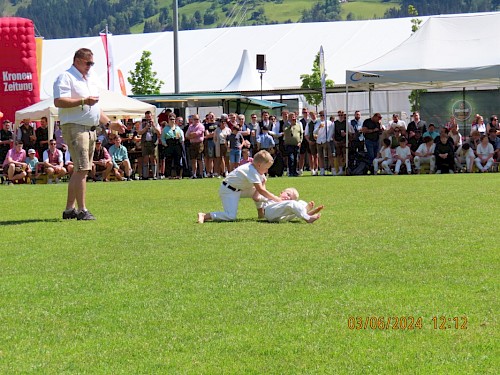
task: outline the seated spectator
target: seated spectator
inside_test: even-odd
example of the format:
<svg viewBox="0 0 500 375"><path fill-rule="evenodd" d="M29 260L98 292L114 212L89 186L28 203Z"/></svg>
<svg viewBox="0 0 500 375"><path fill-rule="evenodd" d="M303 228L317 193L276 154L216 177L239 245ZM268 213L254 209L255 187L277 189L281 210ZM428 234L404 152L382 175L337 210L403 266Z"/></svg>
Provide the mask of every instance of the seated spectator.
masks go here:
<svg viewBox="0 0 500 375"><path fill-rule="evenodd" d="M113 167L114 172L117 180L124 180L131 181L131 165L128 157L128 153L126 147L121 144L121 137L114 137L114 144L109 149L109 153L112 159Z"/></svg>
<svg viewBox="0 0 500 375"><path fill-rule="evenodd" d="M469 143L465 143L459 147L455 153L455 164L459 171L462 171L464 162L466 166L466 173L472 173L472 168L475 157L473 150L471 148Z"/></svg>
<svg viewBox="0 0 500 375"><path fill-rule="evenodd" d="M421 144L415 153L414 161L416 173L420 174L421 168L422 163L429 164L430 173L434 173L435 163L435 158L434 154L435 144L433 138L430 136L425 136L423 140L425 143Z"/></svg>
<svg viewBox="0 0 500 375"><path fill-rule="evenodd" d="M55 183L58 183L60 178L66 175L67 171L64 167L63 155L61 151L56 148L56 140L52 138L49 142L49 148L44 151L42 161L43 159L43 165L44 171L47 175L47 183L52 184L55 176Z"/></svg>
<svg viewBox="0 0 500 375"><path fill-rule="evenodd" d="M8 185L13 183L15 181L21 181L27 176L27 172L28 166L25 162L26 156L26 152L23 148L23 140L17 140L14 147L9 150L3 163L3 172L6 178L4 183Z"/></svg>
<svg viewBox="0 0 500 375"><path fill-rule="evenodd" d="M399 128L402 133L404 132L405 134L406 130L406 125L405 121L399 119L399 114L395 113L392 117L393 120L388 124L387 129L390 130L391 128L395 130L396 127Z"/></svg>
<svg viewBox="0 0 500 375"><path fill-rule="evenodd" d="M398 126L397 126L393 128L393 135L389 138L391 142L391 147L392 149L396 149L399 145L400 143L400 139L403 135L402 134L401 128Z"/></svg>
<svg viewBox="0 0 500 375"><path fill-rule="evenodd" d="M488 135L490 130L490 129L494 129L496 133L500 135L500 128L499 123L498 116L494 115L490 117L490 122L487 127Z"/></svg>
<svg viewBox="0 0 500 375"><path fill-rule="evenodd" d="M37 152L33 149L29 149L28 151L28 155L25 161L28 166L27 172L28 174L28 178L30 179L31 183L35 184L36 180L39 176L38 169L39 159L35 156Z"/></svg>
<svg viewBox="0 0 500 375"><path fill-rule="evenodd" d="M493 159L494 151L493 147L489 141L489 137L485 135L481 135L481 141L478 145L476 151L477 156L475 160L476 165L478 169L482 172L487 172L493 163Z"/></svg>
<svg viewBox="0 0 500 375"><path fill-rule="evenodd" d="M435 125L432 123L431 122L428 126L428 130L423 134L423 137L429 136L434 140L440 136L440 132L436 131Z"/></svg>
<svg viewBox="0 0 500 375"><path fill-rule="evenodd" d="M476 119L474 124L471 127L471 136L473 131L477 131L481 134L479 135L485 135L487 131L486 125L485 125L483 117L479 115L476 115Z"/></svg>
<svg viewBox="0 0 500 375"><path fill-rule="evenodd" d="M494 151L494 157L493 155L494 160L498 161L500 158L500 137L498 137L496 130L492 128L490 128L489 133L489 141L493 147Z"/></svg>
<svg viewBox="0 0 500 375"><path fill-rule="evenodd" d="M386 174L392 175L393 173L390 168L393 163L391 148L391 141L386 137L383 141L382 149L378 152L378 157L373 160L374 174L378 174L379 168L379 162L381 165Z"/></svg>
<svg viewBox="0 0 500 375"><path fill-rule="evenodd" d="M456 117L452 115L450 118L449 122L448 122L443 126L446 128L451 131L451 130L454 126L458 130L459 127L457 121Z"/></svg>
<svg viewBox="0 0 500 375"><path fill-rule="evenodd" d="M93 156L92 168L90 173L90 177L96 182L98 172L102 174L102 182L109 182L109 176L112 170L113 166L112 159L105 147L102 146L102 141L99 139L97 139Z"/></svg>
<svg viewBox="0 0 500 375"><path fill-rule="evenodd" d="M408 143L409 143L413 158L415 156L415 152L416 152L418 148L423 142L422 134L420 130L416 130L410 138L409 137Z"/></svg>
<svg viewBox="0 0 500 375"><path fill-rule="evenodd" d="M476 152L477 145L480 143L480 133L477 131L472 131L468 142L470 145L470 146L474 153Z"/></svg>
<svg viewBox="0 0 500 375"><path fill-rule="evenodd" d="M257 138L257 148L260 152L260 150L264 150L268 151L275 146L275 141L273 136L269 133L269 128L268 130L267 126L263 126L260 134Z"/></svg>
<svg viewBox="0 0 500 375"><path fill-rule="evenodd" d="M462 137L461 133L459 133L457 124L455 124L450 127L449 134L448 134L453 141L454 143L455 150L457 150L462 144Z"/></svg>
<svg viewBox="0 0 500 375"><path fill-rule="evenodd" d="M399 174L401 166L404 162L407 170L407 174L411 174L411 151L410 147L408 147L406 138L401 136L400 141L400 146L396 147L395 161L396 159L395 172L393 172L397 175Z"/></svg>
<svg viewBox="0 0 500 375"><path fill-rule="evenodd" d="M449 138L446 134L442 133L439 138L439 141L435 145L435 149L434 154L436 161L436 173L439 174L444 173L448 173L453 174L454 166L454 152L453 145L449 142Z"/></svg>

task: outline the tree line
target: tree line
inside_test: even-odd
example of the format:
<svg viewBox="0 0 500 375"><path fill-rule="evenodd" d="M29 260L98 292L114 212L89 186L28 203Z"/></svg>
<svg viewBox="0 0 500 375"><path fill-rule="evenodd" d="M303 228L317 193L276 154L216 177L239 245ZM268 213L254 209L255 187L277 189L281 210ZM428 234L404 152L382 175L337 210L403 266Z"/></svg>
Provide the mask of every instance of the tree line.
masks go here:
<svg viewBox="0 0 500 375"><path fill-rule="evenodd" d="M171 2L166 6L160 7L159 0L117 0L112 2L107 0L32 0L30 4L19 6L15 16L32 19L35 23L38 32L47 39L89 36L96 35L107 27L114 34L129 34L132 26L144 23L143 33L172 30L173 20ZM191 17L182 12L182 7L194 3L206 3L207 0L178 0L181 30L189 30L210 27L243 26L269 24L277 23L272 16L265 13L264 2L283 3L283 0L249 0L236 2L233 0L213 0L205 11L196 10ZM462 13L492 11L500 9L500 0L399 0L400 7L393 7L386 11L384 18L392 18L413 16L408 10L411 4L421 16L439 14ZM340 20L341 6L339 0L319 0L312 3L311 7L302 11L298 22L323 22ZM346 19L351 20L356 18L351 12ZM9 0L14 6L21 0ZM284 22L293 22L291 19Z"/></svg>

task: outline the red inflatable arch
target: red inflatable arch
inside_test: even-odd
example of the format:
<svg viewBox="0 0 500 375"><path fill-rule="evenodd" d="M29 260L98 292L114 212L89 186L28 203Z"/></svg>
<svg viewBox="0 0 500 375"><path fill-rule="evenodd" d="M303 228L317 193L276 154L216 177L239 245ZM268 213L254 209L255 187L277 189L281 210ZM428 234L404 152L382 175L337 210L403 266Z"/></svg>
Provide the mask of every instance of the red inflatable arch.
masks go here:
<svg viewBox="0 0 500 375"><path fill-rule="evenodd" d="M13 17L0 18L0 111L3 112L3 119L14 121L16 111L27 107L40 101L39 92L39 83L37 69L36 45L33 22L28 19Z"/></svg>

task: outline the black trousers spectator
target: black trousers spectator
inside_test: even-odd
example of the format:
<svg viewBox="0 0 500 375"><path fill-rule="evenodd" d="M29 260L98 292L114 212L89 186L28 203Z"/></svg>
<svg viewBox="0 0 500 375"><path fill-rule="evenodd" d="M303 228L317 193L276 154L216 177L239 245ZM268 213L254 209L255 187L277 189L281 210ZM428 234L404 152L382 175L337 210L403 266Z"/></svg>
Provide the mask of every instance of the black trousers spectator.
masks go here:
<svg viewBox="0 0 500 375"><path fill-rule="evenodd" d="M297 167L299 151L299 147L297 146L289 145L285 145L285 149L287 157L288 165L287 165L289 173L289 176L298 176Z"/></svg>
<svg viewBox="0 0 500 375"><path fill-rule="evenodd" d="M436 171L441 171L441 173L449 173L450 169L452 172L454 169L454 155L452 154L448 154L448 157L444 159L438 156L436 156Z"/></svg>
<svg viewBox="0 0 500 375"><path fill-rule="evenodd" d="M172 169L175 169L176 176L180 177L181 169L182 149L182 145L179 140L168 139L167 142L167 146L165 149L165 177L171 177L172 173Z"/></svg>

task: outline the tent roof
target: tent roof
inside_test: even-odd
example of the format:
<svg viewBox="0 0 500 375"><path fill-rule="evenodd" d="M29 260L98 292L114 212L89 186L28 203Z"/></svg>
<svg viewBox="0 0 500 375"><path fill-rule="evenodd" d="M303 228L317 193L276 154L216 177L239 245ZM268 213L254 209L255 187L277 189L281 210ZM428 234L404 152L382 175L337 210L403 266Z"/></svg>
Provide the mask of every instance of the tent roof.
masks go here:
<svg viewBox="0 0 500 375"><path fill-rule="evenodd" d="M221 90L224 92L237 92L253 90L262 86L262 90L268 90L272 88L262 76L262 83L261 81L259 72L251 65L250 56L249 58L248 50L244 49L242 54L240 64L234 76L230 82Z"/></svg>
<svg viewBox="0 0 500 375"><path fill-rule="evenodd" d="M460 88L465 87L496 86L500 85L500 56L496 51L500 51L500 33L497 28L500 23L500 12L430 17L418 31L397 47L368 63L346 71L346 83L356 86L372 84L375 89L436 88Z"/></svg>
<svg viewBox="0 0 500 375"><path fill-rule="evenodd" d="M267 68L264 78L274 90L296 89L301 87L300 74L311 73L314 59L322 44L325 52L325 61L328 78L339 84L345 83L345 69L367 62L399 45L411 34L411 18L397 19L285 24L180 31L179 36L180 92L219 92L226 88L238 70L243 50L248 50L249 70L257 74L255 60L257 54L266 54ZM152 68L163 82L160 93L174 93L173 32L117 35L110 38L116 68L122 70L128 93L132 90L126 78L140 59L144 50L151 51ZM103 45L99 36L82 38L44 40L42 69L41 98L53 96L53 83L58 75L71 66L74 53L79 48L86 47L93 51L96 64L92 69L102 83L106 83L106 61ZM250 80L254 84L242 86L240 91L260 91L260 78Z"/></svg>

